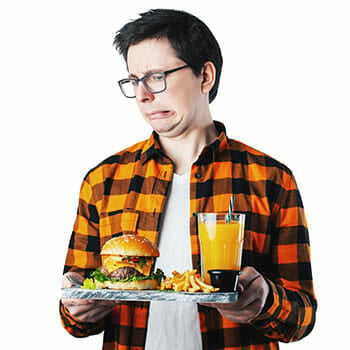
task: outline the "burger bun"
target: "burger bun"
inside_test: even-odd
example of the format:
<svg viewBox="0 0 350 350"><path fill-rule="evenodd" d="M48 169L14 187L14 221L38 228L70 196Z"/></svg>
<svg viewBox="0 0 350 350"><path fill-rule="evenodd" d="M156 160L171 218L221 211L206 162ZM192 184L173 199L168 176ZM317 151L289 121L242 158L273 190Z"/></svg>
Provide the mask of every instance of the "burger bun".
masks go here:
<svg viewBox="0 0 350 350"><path fill-rule="evenodd" d="M105 288L119 290L151 290L159 288L160 284L158 280L154 279L147 279L143 280L134 281L126 282L118 282L106 281L102 283L97 281L96 286L98 288Z"/></svg>
<svg viewBox="0 0 350 350"><path fill-rule="evenodd" d="M150 241L146 238L138 235L128 234L130 235L124 235L112 238L105 243L101 251L101 255L111 255L132 256L159 257L159 251L157 247Z"/></svg>

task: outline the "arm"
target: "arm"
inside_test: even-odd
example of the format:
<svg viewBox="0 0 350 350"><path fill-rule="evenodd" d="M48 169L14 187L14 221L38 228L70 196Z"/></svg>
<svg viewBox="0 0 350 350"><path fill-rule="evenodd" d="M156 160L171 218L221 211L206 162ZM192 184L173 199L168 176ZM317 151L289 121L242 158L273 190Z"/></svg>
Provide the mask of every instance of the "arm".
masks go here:
<svg viewBox="0 0 350 350"><path fill-rule="evenodd" d="M285 174L286 176L278 199L272 213L271 256L273 268L273 272L257 271L250 266L243 268L238 287L240 294L238 301L232 304L206 304L217 309L223 317L233 322L242 323L249 323L267 337L275 340L287 342L300 339L310 333L314 325L316 308L316 301L314 297L311 270L308 233L300 196L293 177Z"/></svg>
<svg viewBox="0 0 350 350"><path fill-rule="evenodd" d="M104 317L108 315L116 305L117 302L110 300L99 300L77 299L62 299L60 305L60 312L63 325L68 332L74 336L79 337L83 337L94 334L100 333L104 328ZM73 286L66 276L74 274L83 281L83 277L75 272L66 272L62 279L62 288L69 288Z"/></svg>
<svg viewBox="0 0 350 350"><path fill-rule="evenodd" d="M300 339L310 333L314 325L317 305L314 293L311 269L309 236L302 201L294 177L284 172L280 195L272 211L271 253L273 270L271 274L264 275L270 288L270 301L261 314L251 322L253 326L260 330L263 334L273 339L287 342Z"/></svg>
<svg viewBox="0 0 350 350"><path fill-rule="evenodd" d="M96 268L101 264L99 254L100 249L99 228L99 215L101 202L96 188L100 188L103 180L92 176L89 182L87 177L83 182L80 192L78 211L70 241L64 271L66 273L78 273L81 279L89 276L90 272ZM110 312L115 304L106 302L74 299L63 299L60 303L60 314L63 326L72 336L83 337L99 333L104 330L104 316ZM62 287L70 287L69 283L63 275L62 283Z"/></svg>

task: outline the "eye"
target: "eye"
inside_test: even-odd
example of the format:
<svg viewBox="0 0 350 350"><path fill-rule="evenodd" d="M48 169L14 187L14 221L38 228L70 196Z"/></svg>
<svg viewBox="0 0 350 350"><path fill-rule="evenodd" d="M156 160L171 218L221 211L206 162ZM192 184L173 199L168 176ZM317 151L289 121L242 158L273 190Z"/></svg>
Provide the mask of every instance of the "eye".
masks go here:
<svg viewBox="0 0 350 350"><path fill-rule="evenodd" d="M159 82L164 80L164 78L163 74L159 73L154 73L150 75L149 78L150 80L155 82Z"/></svg>

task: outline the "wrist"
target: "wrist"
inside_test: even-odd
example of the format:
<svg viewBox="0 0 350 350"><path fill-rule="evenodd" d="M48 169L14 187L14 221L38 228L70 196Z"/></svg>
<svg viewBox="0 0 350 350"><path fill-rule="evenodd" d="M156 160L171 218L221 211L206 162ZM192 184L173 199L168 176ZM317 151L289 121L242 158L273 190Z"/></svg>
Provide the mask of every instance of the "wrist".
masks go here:
<svg viewBox="0 0 350 350"><path fill-rule="evenodd" d="M273 292L269 282L265 280L266 284L267 284L269 289L268 292L264 305L260 313L258 315L263 314L268 310L270 309L273 304L274 301L273 296Z"/></svg>

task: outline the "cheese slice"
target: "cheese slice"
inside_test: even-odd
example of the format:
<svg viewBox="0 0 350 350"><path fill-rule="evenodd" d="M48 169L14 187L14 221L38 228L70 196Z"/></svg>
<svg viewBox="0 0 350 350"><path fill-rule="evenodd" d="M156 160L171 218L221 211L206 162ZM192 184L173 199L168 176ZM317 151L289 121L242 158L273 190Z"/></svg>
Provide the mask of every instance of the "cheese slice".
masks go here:
<svg viewBox="0 0 350 350"><path fill-rule="evenodd" d="M133 268L139 272L146 276L149 276L150 274L153 263L153 258L149 258L147 257L145 262L141 267L139 263L133 262L122 261L120 260L124 257L116 256L110 256L104 260L104 266L105 266L108 273L110 273L117 269L124 267L129 267Z"/></svg>

